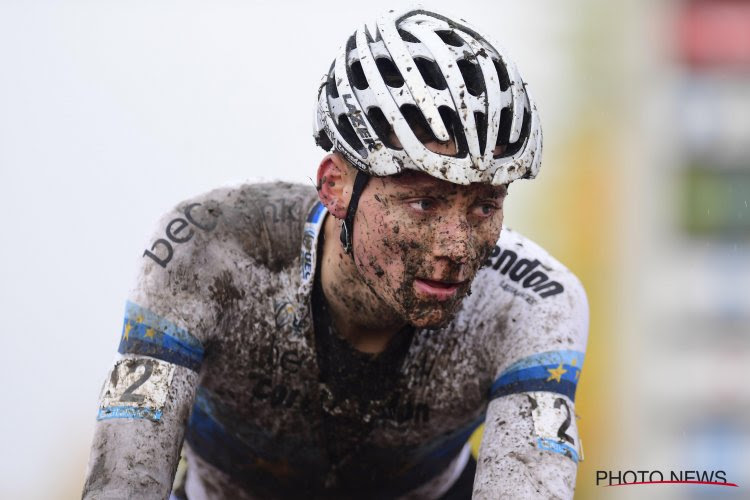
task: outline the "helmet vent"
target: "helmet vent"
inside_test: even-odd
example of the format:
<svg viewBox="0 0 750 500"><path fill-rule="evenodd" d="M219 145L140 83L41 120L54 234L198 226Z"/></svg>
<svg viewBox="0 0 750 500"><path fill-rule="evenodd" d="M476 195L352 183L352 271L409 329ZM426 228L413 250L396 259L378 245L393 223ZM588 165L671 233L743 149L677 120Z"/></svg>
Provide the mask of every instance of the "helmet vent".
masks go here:
<svg viewBox="0 0 750 500"><path fill-rule="evenodd" d="M499 158L505 155L507 145L508 145L512 123L512 110L506 107L501 110L498 134L495 146L496 151L493 155L493 158Z"/></svg>
<svg viewBox="0 0 750 500"><path fill-rule="evenodd" d="M468 147L462 124L456 112L451 108L447 106L440 106L438 109L444 124L449 133L450 137L456 142L456 146L457 152L455 156L460 158L465 156L468 151Z"/></svg>
<svg viewBox="0 0 750 500"><path fill-rule="evenodd" d="M332 98L338 98L339 94L338 89L336 83L336 77L335 73L332 69L329 73L328 79L326 83L327 91L328 95Z"/></svg>
<svg viewBox="0 0 750 500"><path fill-rule="evenodd" d="M525 109L522 124L521 132L517 141L514 143L509 144L504 156L509 156L514 154L518 152L523 146L529 134L530 124L530 115L529 111Z"/></svg>
<svg viewBox="0 0 750 500"><path fill-rule="evenodd" d="M488 126L486 116L484 113L479 112L475 112L474 115L480 150L480 154L483 155L485 151L487 140L487 130Z"/></svg>
<svg viewBox="0 0 750 500"><path fill-rule="evenodd" d="M441 38L443 42L449 45L456 47L460 47L464 45L463 39L452 30L439 30L434 32Z"/></svg>
<svg viewBox="0 0 750 500"><path fill-rule="evenodd" d="M495 66L499 79L501 91L505 92L510 86L510 81L507 70L505 65L494 59L493 58L493 63Z"/></svg>
<svg viewBox="0 0 750 500"><path fill-rule="evenodd" d="M436 140L430 126L419 109L414 105L406 104L401 106L401 112L413 133L420 142L424 143Z"/></svg>
<svg viewBox="0 0 750 500"><path fill-rule="evenodd" d="M338 131L351 148L357 151L362 156L367 156L364 146L354 130L349 118L345 113L338 116Z"/></svg>
<svg viewBox="0 0 750 500"><path fill-rule="evenodd" d="M380 108L376 107L373 107L368 110L367 115L369 121L381 142L383 142L389 149L402 149L402 147L396 145L392 140L395 136L391 125Z"/></svg>
<svg viewBox="0 0 750 500"><path fill-rule="evenodd" d="M415 36L408 32L404 30L399 29L398 32L402 40L406 42L415 43L420 43L420 42Z"/></svg>
<svg viewBox="0 0 750 500"><path fill-rule="evenodd" d="M421 57L417 57L413 59L426 84L431 87L438 90L445 90L447 87L447 83L436 62Z"/></svg>
<svg viewBox="0 0 750 500"><path fill-rule="evenodd" d="M470 94L474 96L479 96L485 89L484 81L480 73L477 65L465 59L462 59L456 62L466 84L466 87Z"/></svg>
<svg viewBox="0 0 750 500"><path fill-rule="evenodd" d="M398 88L404 84L404 79L400 72L393 61L386 57L377 58L376 60L377 67L386 84L391 87Z"/></svg>
<svg viewBox="0 0 750 500"><path fill-rule="evenodd" d="M361 65L360 61L354 61L351 66L351 73L350 77L354 87L360 90L364 90L368 88L368 83Z"/></svg>
<svg viewBox="0 0 750 500"><path fill-rule="evenodd" d="M321 130L315 138L317 144L326 151L330 151L333 145L330 139L325 131Z"/></svg>

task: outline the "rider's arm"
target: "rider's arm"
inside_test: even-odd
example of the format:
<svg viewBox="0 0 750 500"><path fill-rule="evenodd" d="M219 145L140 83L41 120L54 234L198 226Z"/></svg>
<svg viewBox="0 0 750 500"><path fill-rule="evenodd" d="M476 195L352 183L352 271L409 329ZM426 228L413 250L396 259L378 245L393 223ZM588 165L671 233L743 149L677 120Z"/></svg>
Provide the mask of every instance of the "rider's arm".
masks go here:
<svg viewBox="0 0 750 500"><path fill-rule="evenodd" d="M582 285L571 273L565 271L552 275L565 290L545 298L537 295L535 304L519 299L514 301L504 321L507 337L502 338L506 353L493 386L482 439L474 485L473 498L572 499L580 448L574 407L575 391L583 361L588 330L588 305Z"/></svg>
<svg viewBox="0 0 750 500"><path fill-rule="evenodd" d="M129 295L117 355L102 389L83 497L93 499L168 498L186 425L194 398L199 371L213 323L213 312L204 300L211 271L209 236L221 219L206 209L205 203L199 205L181 204L160 221L157 232L149 242L142 257L136 285Z"/></svg>

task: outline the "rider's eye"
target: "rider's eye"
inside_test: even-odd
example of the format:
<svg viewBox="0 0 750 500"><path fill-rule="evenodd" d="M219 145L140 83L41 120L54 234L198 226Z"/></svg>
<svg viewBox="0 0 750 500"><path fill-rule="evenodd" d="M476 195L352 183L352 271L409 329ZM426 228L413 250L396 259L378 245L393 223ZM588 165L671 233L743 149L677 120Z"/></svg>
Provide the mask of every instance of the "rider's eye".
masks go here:
<svg viewBox="0 0 750 500"><path fill-rule="evenodd" d="M481 217L488 217L493 215L499 208L494 204L488 203L482 203L476 206L475 214Z"/></svg>
<svg viewBox="0 0 750 500"><path fill-rule="evenodd" d="M429 211L435 208L435 204L434 200L428 199L419 199L410 202L410 206L416 210L424 212Z"/></svg>

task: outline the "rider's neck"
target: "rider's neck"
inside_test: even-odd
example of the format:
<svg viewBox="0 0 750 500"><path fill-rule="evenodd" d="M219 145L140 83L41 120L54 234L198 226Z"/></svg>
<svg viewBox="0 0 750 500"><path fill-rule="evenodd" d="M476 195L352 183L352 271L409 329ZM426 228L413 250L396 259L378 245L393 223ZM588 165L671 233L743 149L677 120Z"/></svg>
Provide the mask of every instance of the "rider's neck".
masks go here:
<svg viewBox="0 0 750 500"><path fill-rule="evenodd" d="M351 256L345 253L339 240L340 222L328 213L324 225L324 238L322 256L320 261L321 283L333 324L338 335L346 340L357 350L369 353L379 353L385 350L392 337L406 326L406 321L401 318L374 293L361 278Z"/></svg>

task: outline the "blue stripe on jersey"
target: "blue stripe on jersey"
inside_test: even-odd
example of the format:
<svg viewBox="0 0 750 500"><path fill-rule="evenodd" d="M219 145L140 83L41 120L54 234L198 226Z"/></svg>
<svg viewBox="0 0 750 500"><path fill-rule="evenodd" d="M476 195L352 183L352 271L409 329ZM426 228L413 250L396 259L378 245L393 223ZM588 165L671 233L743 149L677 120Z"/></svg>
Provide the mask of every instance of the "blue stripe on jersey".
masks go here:
<svg viewBox="0 0 750 500"><path fill-rule="evenodd" d="M252 485L267 484L283 494L287 489L292 495L302 484L313 494L324 486L323 478L328 470L329 463L316 443L308 443L295 438L272 435L266 431L249 423L245 423L240 432L236 423L224 422L218 416L219 398L207 389L199 386L185 437L191 449L205 460L242 483L248 482ZM384 468L371 471L384 477L376 498L390 498L402 495L445 470L461 450L474 430L481 424L484 419L484 414L446 436L415 449L406 446L402 449L380 449L367 447L360 450L359 460L365 462L374 458L374 463ZM283 473L283 481L275 476L274 471Z"/></svg>
<svg viewBox="0 0 750 500"><path fill-rule="evenodd" d="M149 356L186 367L195 371L199 369L205 352L200 341L184 329L179 327L168 320L134 303L127 301L122 336L118 351L123 354L136 354Z"/></svg>
<svg viewBox="0 0 750 500"><path fill-rule="evenodd" d="M503 373L519 369L527 368L540 365L557 365L561 363L579 368L583 366L584 353L579 351L569 350L560 350L556 351L549 351L532 355L518 361L509 366Z"/></svg>
<svg viewBox="0 0 750 500"><path fill-rule="evenodd" d="M100 408L97 416L97 420L104 420L117 418L120 419L147 419L157 421L161 419L162 414L162 410L157 410L153 408L144 407L122 406L110 406Z"/></svg>
<svg viewBox="0 0 750 500"><path fill-rule="evenodd" d="M577 451L572 447L566 443L557 441L553 439L539 437L537 441L537 448L558 453L570 457L574 462L579 463L579 457Z"/></svg>
<svg viewBox="0 0 750 500"><path fill-rule="evenodd" d="M294 480L300 477L309 482L326 474L326 458L315 448L308 448L309 444L293 439L287 441L249 422L245 422L240 428L234 423L223 423L216 415L221 400L209 390L198 386L195 401L186 431L185 438L193 451L209 463L231 476L241 484L251 486L265 485L282 492L295 486ZM301 462L290 461L295 451L301 458ZM275 472L281 472L287 481L281 481L275 476Z"/></svg>
<svg viewBox="0 0 750 500"><path fill-rule="evenodd" d="M562 394L574 401L576 388L584 357L583 352L567 350L550 351L533 355L516 362L506 369L493 384L490 390L490 399L494 399L505 395L533 391L544 391Z"/></svg>
<svg viewBox="0 0 750 500"><path fill-rule="evenodd" d="M325 210L324 206L319 200L309 214L307 218L306 222L311 223L317 223L321 216Z"/></svg>

